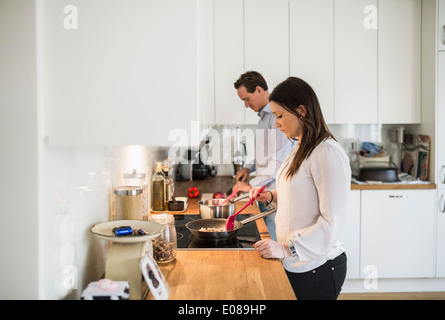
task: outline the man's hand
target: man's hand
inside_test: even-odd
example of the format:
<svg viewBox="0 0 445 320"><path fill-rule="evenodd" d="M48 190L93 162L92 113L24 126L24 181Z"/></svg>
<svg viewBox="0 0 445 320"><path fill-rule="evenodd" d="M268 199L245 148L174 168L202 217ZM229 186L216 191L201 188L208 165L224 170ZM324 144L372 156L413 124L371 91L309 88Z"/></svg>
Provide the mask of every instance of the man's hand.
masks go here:
<svg viewBox="0 0 445 320"><path fill-rule="evenodd" d="M244 168L242 169L236 173L236 181L238 181L245 182L247 179L250 173L250 169L246 168Z"/></svg>

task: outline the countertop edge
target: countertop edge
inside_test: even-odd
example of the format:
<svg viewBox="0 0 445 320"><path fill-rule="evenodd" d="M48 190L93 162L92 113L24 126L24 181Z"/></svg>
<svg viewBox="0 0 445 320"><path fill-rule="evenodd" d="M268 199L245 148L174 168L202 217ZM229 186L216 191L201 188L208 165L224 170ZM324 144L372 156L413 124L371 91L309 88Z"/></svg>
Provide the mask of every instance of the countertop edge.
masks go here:
<svg viewBox="0 0 445 320"><path fill-rule="evenodd" d="M389 184L391 183L384 184L386 183L378 184L353 184L355 183L351 184L351 190L405 190L410 189L408 190L413 190L420 189L418 190L427 189L436 189L437 187L438 186L434 183L416 184Z"/></svg>

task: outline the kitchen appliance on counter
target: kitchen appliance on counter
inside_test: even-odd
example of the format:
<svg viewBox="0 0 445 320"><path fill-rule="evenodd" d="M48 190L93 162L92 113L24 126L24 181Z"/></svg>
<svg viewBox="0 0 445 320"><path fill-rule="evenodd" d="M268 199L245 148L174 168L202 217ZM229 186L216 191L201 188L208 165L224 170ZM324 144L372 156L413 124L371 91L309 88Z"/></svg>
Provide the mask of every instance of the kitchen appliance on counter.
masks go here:
<svg viewBox="0 0 445 320"><path fill-rule="evenodd" d="M105 271L105 278L115 281L127 281L130 285L130 300L142 300L142 273L139 265L141 258L148 254L153 254L152 239L158 237L164 229L164 226L158 223L140 220L114 220L93 225L90 229L90 232L102 240L111 241L111 245L109 251ZM123 236L116 236L112 233L114 228L118 228L123 226L128 226L135 230L143 229L148 234L135 236L131 235Z"/></svg>
<svg viewBox="0 0 445 320"><path fill-rule="evenodd" d="M398 168L394 163L390 162L366 162L360 167L359 171L358 180L361 181L369 181L390 182L399 182L398 172Z"/></svg>
<svg viewBox="0 0 445 320"><path fill-rule="evenodd" d="M244 225L242 229L238 232L237 236L234 240L221 243L215 243L196 240L186 226L188 222L201 219L200 215L175 215L175 225L177 233L177 243L178 249L189 250L197 249L216 250L226 249L227 250L254 250L253 244L261 239L256 223L251 223ZM243 220L253 215L250 214L239 214L236 219L239 220Z"/></svg>

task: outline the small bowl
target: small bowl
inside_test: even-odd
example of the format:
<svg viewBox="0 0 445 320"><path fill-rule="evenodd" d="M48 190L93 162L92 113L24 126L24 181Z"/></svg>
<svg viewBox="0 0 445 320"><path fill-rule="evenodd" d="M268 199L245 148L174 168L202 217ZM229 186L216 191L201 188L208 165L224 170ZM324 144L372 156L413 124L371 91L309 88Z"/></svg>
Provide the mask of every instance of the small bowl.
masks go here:
<svg viewBox="0 0 445 320"><path fill-rule="evenodd" d="M168 210L171 211L180 211L184 210L185 204L183 201L169 201L168 204Z"/></svg>
<svg viewBox="0 0 445 320"><path fill-rule="evenodd" d="M183 204L186 204L188 199L186 198L188 197L175 197L176 201L181 202L181 201L185 203Z"/></svg>

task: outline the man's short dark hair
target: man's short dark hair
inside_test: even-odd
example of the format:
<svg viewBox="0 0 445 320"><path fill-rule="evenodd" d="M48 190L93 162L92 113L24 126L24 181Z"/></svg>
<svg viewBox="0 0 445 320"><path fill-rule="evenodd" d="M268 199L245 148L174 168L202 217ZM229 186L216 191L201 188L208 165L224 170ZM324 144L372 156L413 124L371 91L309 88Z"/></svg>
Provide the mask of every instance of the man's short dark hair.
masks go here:
<svg viewBox="0 0 445 320"><path fill-rule="evenodd" d="M247 92L252 93L254 92L257 86L260 86L263 90L267 91L268 87L266 82L264 78L259 72L253 71L247 71L239 77L239 79L235 81L234 86L236 90L242 86L246 88Z"/></svg>

